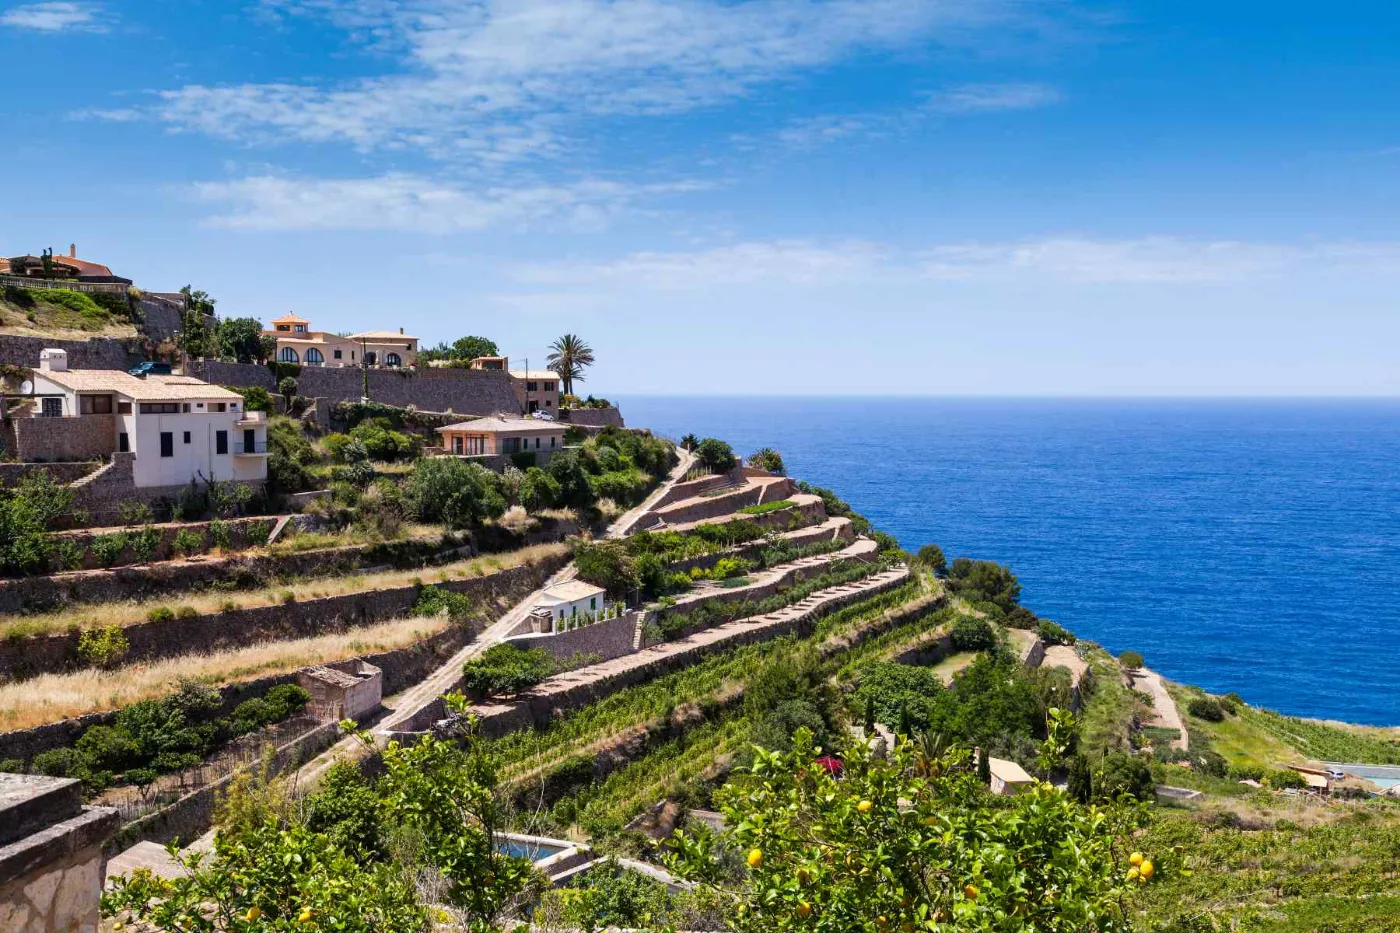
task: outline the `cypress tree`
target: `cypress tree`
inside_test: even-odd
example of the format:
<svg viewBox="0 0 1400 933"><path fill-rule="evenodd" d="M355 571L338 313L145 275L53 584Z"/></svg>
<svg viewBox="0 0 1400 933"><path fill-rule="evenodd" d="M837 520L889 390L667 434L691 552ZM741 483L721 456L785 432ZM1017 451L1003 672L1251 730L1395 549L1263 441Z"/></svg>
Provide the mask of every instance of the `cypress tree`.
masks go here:
<svg viewBox="0 0 1400 933"><path fill-rule="evenodd" d="M977 766L979 780L985 784L990 785L991 781L990 760L989 753L984 749L979 749Z"/></svg>

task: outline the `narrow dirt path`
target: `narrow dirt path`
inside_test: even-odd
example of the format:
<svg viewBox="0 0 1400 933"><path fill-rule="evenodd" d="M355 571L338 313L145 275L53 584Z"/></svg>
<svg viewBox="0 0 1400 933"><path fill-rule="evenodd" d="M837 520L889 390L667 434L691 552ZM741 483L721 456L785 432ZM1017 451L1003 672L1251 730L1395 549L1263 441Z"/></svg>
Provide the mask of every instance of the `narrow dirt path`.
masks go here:
<svg viewBox="0 0 1400 933"><path fill-rule="evenodd" d="M1160 675L1146 668L1142 668L1129 674L1133 684L1133 688L1149 694L1153 699L1153 716L1148 725L1178 730L1180 737L1170 743L1173 748L1184 751L1188 749L1188 735L1176 704L1163 682Z"/></svg>

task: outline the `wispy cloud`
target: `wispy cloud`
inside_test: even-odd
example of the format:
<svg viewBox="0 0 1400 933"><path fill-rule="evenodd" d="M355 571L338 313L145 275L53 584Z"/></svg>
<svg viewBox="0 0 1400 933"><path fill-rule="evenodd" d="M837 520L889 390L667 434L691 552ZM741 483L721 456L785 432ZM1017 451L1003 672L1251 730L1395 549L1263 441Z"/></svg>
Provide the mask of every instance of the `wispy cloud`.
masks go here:
<svg viewBox="0 0 1400 933"><path fill-rule="evenodd" d="M990 83L986 84L966 84L935 92L929 96L928 105L933 111L945 113L969 113L983 111L1003 111L1032 109L1059 103L1063 98L1062 94L1054 87L1036 83Z"/></svg>
<svg viewBox="0 0 1400 933"><path fill-rule="evenodd" d="M209 182L196 185L194 195L217 211L207 222L210 226L262 230L373 230L438 234L548 225L591 230L605 225L614 217L633 208L637 200L694 190L700 185L689 183L630 185L604 180L588 180L565 185L469 188L410 174L390 174L366 179L306 179L273 175L254 176L226 182Z"/></svg>
<svg viewBox="0 0 1400 933"><path fill-rule="evenodd" d="M43 2L12 7L0 14L0 26L46 32L58 32L68 30L101 31L106 28L100 17L100 10L92 4L73 2Z"/></svg>
<svg viewBox="0 0 1400 933"><path fill-rule="evenodd" d="M606 262L567 262L517 265L509 271L514 280L533 291L545 286L622 291L633 289L688 291L730 285L778 285L823 288L836 286L902 283L913 286L932 281L1026 282L1083 285L1184 285L1255 281L1280 277L1305 267L1313 274L1400 275L1400 243L1259 243L1156 237L1114 240L1067 237L1053 237L1012 242L935 244L912 250L866 241L826 243L810 241L749 242L693 251L639 253Z"/></svg>
<svg viewBox="0 0 1400 933"><path fill-rule="evenodd" d="M390 57L394 65L383 74L340 85L251 83L222 86L192 85L162 92L149 114L175 128L244 141L347 141L362 149L410 148L441 158L512 160L556 153L567 145L565 127L596 116L676 113L746 96L759 86L872 48L891 49L939 39L962 41L967 31L1014 19L1023 5L1004 0L451 0L264 0L263 9L278 15L319 16Z"/></svg>

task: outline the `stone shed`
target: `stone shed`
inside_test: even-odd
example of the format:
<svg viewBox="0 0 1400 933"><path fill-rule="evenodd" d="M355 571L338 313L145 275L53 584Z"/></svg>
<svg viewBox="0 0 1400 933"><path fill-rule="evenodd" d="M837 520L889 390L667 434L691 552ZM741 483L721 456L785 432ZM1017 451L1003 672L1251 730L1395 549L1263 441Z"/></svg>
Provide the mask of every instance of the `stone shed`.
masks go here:
<svg viewBox="0 0 1400 933"><path fill-rule="evenodd" d="M298 672L298 683L312 695L308 708L312 715L325 721L337 721L348 718L357 720L380 707L382 699L383 679L381 669L357 658L324 666L307 667Z"/></svg>
<svg viewBox="0 0 1400 933"><path fill-rule="evenodd" d="M102 846L117 826L118 816L116 809L82 806L82 783L72 779L0 773L0 929L8 933L97 933L103 874Z"/></svg>

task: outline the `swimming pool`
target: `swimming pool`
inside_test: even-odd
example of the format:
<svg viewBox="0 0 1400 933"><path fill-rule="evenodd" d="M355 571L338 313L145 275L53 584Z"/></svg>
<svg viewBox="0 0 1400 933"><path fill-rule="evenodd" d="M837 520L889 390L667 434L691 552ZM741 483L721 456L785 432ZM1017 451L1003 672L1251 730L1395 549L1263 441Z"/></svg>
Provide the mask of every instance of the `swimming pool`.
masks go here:
<svg viewBox="0 0 1400 933"><path fill-rule="evenodd" d="M555 844L537 840L510 838L498 838L495 844L495 848L497 852L510 857L527 859L537 862L550 858L571 847L563 844Z"/></svg>

